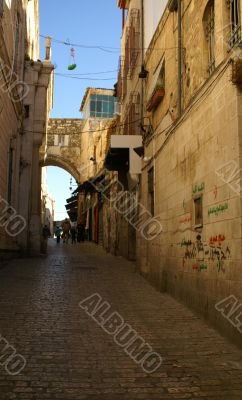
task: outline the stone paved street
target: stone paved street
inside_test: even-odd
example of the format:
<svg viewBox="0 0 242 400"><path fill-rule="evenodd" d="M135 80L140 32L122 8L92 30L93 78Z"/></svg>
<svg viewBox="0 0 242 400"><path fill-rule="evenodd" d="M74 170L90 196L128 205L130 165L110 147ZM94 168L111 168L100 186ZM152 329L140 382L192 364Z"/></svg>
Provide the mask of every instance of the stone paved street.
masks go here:
<svg viewBox="0 0 242 400"><path fill-rule="evenodd" d="M88 399L95 400L141 399L146 400L187 399L242 400L242 353L228 342L185 307L165 294L158 293L136 272L133 264L122 259L108 255L101 249L92 244L68 245L57 248L55 243L51 241L48 257L13 261L0 270L0 333L27 361L25 369L18 375L14 376L6 373L4 366L0 366L0 400L20 399L53 400L57 399L74 400ZM148 375L114 342L113 337L104 332L79 306L79 302L97 291L105 301L110 302L113 310L119 312L123 317L163 358L163 363L157 371Z"/></svg>

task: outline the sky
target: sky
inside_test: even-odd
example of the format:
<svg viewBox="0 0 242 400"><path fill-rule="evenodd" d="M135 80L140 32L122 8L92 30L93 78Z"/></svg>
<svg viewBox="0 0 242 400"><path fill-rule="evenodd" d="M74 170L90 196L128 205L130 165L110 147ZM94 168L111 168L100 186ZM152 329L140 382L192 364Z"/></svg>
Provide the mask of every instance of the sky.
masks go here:
<svg viewBox="0 0 242 400"><path fill-rule="evenodd" d="M52 37L52 61L55 66L54 106L50 116L54 118L81 118L80 107L83 96L87 87L112 88L117 79L117 73L120 50L120 44L122 19L121 10L118 9L116 0L70 0L66 2L58 0L40 0L40 35ZM65 171L55 167L48 167L48 186L50 192L56 200L56 220L65 219L65 208L66 200L71 194L69 189L70 183L70 175ZM75 49L75 61L77 68L72 71L68 71L68 65L73 63L70 53L71 47ZM45 58L45 39L40 36L41 60ZM75 46L65 45L56 41L74 43ZM64 74L70 77L65 77L57 74ZM103 50L98 49L103 46Z"/></svg>

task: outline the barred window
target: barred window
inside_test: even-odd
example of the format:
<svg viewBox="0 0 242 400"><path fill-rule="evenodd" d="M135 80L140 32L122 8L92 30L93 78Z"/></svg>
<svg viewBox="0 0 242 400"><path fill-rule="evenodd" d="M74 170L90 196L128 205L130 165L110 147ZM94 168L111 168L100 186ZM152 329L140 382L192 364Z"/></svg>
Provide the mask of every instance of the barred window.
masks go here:
<svg viewBox="0 0 242 400"><path fill-rule="evenodd" d="M214 4L214 0L209 0L204 12L203 21L204 28L207 45L207 59L208 63L207 70L209 75L214 71L215 67L215 25Z"/></svg>
<svg viewBox="0 0 242 400"><path fill-rule="evenodd" d="M232 47L237 44L241 42L241 28L240 13L240 9L239 0L229 0L230 12L231 35L230 42L230 47Z"/></svg>

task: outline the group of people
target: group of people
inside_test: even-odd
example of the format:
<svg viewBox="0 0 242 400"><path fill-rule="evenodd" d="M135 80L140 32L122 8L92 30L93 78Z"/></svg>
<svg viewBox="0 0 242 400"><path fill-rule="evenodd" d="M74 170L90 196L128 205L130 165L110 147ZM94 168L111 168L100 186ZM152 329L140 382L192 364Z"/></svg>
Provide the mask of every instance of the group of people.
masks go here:
<svg viewBox="0 0 242 400"><path fill-rule="evenodd" d="M57 226L55 231L55 235L57 239L57 243L60 243L61 238L63 239L63 243L69 244L68 243L70 238L72 244L75 244L76 242L80 243L80 242L85 240L85 226L81 223L72 225L68 219L66 218L62 223L61 227Z"/></svg>
<svg viewBox="0 0 242 400"><path fill-rule="evenodd" d="M68 243L71 238L71 243L74 244L78 242L79 243L85 240L85 226L81 221L77 224L71 224L71 223L67 217L62 223L61 226L56 226L54 234L58 245L61 241L62 238L63 243L69 244ZM47 248L48 238L52 237L51 236L51 233L49 227L45 224L42 229L41 252L41 253L46 254L47 252Z"/></svg>

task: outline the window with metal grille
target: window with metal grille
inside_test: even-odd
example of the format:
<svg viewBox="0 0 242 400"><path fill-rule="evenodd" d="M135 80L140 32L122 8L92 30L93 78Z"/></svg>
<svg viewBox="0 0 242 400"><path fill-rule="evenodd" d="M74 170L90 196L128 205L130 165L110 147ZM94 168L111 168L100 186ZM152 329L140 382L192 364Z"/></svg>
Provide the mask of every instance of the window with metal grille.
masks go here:
<svg viewBox="0 0 242 400"><path fill-rule="evenodd" d="M137 92L137 95L134 91L131 95L131 101L129 105L128 114L128 124L127 129L126 129L129 135L135 135L140 133L140 96Z"/></svg>
<svg viewBox="0 0 242 400"><path fill-rule="evenodd" d="M125 42L124 56L123 75L123 99L125 98L127 91L127 79L131 79L133 75L135 68L137 64L138 57L140 53L140 23L141 25L140 16L140 11L137 9L132 9L130 13L130 23L125 32L126 41Z"/></svg>
<svg viewBox="0 0 242 400"><path fill-rule="evenodd" d="M229 40L230 47L232 47L241 42L241 28L240 11L240 7L239 0L229 0L230 12L231 35L230 42Z"/></svg>
<svg viewBox="0 0 242 400"><path fill-rule="evenodd" d="M205 34L207 45L207 49L208 63L207 70L209 74L209 75L214 71L215 67L215 23L214 4L214 0L209 0L209 1L205 9L203 20Z"/></svg>

